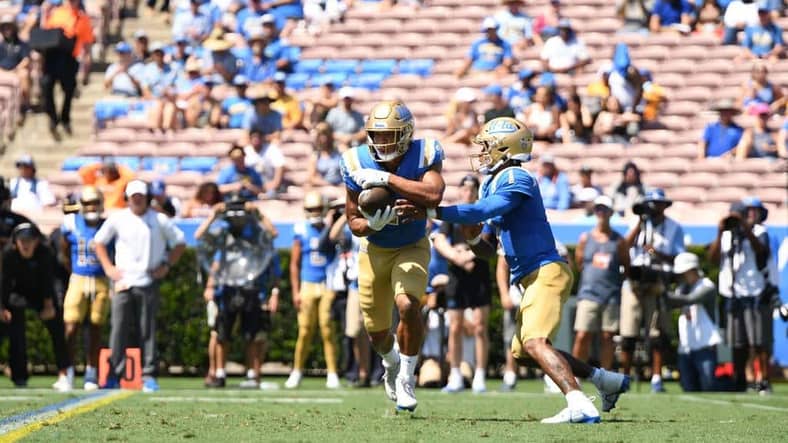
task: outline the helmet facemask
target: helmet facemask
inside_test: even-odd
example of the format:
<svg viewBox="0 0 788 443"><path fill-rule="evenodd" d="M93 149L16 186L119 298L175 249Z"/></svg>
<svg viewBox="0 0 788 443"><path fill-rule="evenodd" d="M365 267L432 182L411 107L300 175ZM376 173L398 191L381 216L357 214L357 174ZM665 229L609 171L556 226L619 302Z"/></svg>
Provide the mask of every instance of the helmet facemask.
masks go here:
<svg viewBox="0 0 788 443"><path fill-rule="evenodd" d="M406 127L402 128L378 130L367 130L367 144L371 147L371 152L375 161L382 162L391 161L403 155L406 151L410 142L412 131L412 127Z"/></svg>
<svg viewBox="0 0 788 443"><path fill-rule="evenodd" d="M499 141L494 137L479 135L472 140L474 144L481 146L481 153L469 155L471 167L474 172L486 175L496 172L501 166L509 160L507 149L499 146Z"/></svg>
<svg viewBox="0 0 788 443"><path fill-rule="evenodd" d="M97 200L92 200L90 201L82 201L80 202L82 214L85 220L89 224L94 224L98 222L102 211L101 202Z"/></svg>

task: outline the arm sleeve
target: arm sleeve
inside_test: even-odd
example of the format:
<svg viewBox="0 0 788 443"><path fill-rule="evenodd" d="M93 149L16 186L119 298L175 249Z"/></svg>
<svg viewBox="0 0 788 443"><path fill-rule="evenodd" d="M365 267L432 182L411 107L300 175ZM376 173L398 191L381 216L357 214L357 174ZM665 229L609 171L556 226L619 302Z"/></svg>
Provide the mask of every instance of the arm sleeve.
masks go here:
<svg viewBox="0 0 788 443"><path fill-rule="evenodd" d="M102 225L97 232L93 240L106 246L116 237L117 231L115 224L116 217L110 216Z"/></svg>
<svg viewBox="0 0 788 443"><path fill-rule="evenodd" d="M522 200L522 196L516 193L504 193L493 195L480 200L475 203L444 207L441 207L437 217L442 220L454 223L467 224L475 224L506 213L518 206Z"/></svg>
<svg viewBox="0 0 788 443"><path fill-rule="evenodd" d="M784 44L783 35L783 31L780 27L775 25L774 28L774 45L782 45Z"/></svg>
<svg viewBox="0 0 788 443"><path fill-rule="evenodd" d="M705 302L712 299L716 296L716 290L714 284L708 280L704 279L700 285L699 285L688 294L684 295L678 293L678 291L674 292L668 292L669 299L671 306L676 307L686 306Z"/></svg>
<svg viewBox="0 0 788 443"><path fill-rule="evenodd" d="M512 54L512 50L511 46L507 41L503 40L502 42L503 46L503 58L506 59L510 59L513 57Z"/></svg>
<svg viewBox="0 0 788 443"><path fill-rule="evenodd" d="M702 137L702 139L707 145L710 144L711 140L711 133L712 129L711 125L707 125L704 130Z"/></svg>
<svg viewBox="0 0 788 443"><path fill-rule="evenodd" d="M348 189L354 192L360 192L362 189L353 179L350 172L345 155L343 155L340 161L340 169L343 181ZM346 155L349 151L346 151Z"/></svg>

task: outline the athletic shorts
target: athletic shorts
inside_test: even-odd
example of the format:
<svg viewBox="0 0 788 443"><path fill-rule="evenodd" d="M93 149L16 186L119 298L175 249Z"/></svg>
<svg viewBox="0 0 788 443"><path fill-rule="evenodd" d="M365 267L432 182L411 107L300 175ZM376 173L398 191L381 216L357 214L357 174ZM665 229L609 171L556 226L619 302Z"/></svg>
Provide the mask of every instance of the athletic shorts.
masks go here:
<svg viewBox="0 0 788 443"><path fill-rule="evenodd" d="M660 299L663 295L665 290L662 283L641 284L627 280L623 285L620 312L620 335L625 338L636 338L641 337L641 328L645 328L648 338L655 338L668 335L670 328L669 315L667 311L660 306Z"/></svg>
<svg viewBox="0 0 788 443"><path fill-rule="evenodd" d="M729 346L738 348L751 347L766 347L771 346L773 339L772 327L773 323L770 307L759 305L757 297L735 299L725 298L726 321L726 339Z"/></svg>
<svg viewBox="0 0 788 443"><path fill-rule="evenodd" d="M455 269L450 269L448 283L445 289L446 305L447 309L458 309L463 310L467 308L477 308L491 305L491 285L489 269L482 270L477 267L490 265L484 260L476 260L475 269L470 273L460 272Z"/></svg>
<svg viewBox="0 0 788 443"><path fill-rule="evenodd" d="M546 338L552 342L559 328L563 305L569 297L573 281L573 276L567 264L563 262L555 262L542 266L525 277L519 282L523 296L519 309L516 328L517 333L512 342L512 353L515 358L522 358L526 356L523 346L528 340L538 338Z"/></svg>
<svg viewBox="0 0 788 443"><path fill-rule="evenodd" d="M574 327L574 331L595 333L598 332L609 332L613 333L618 332L619 326L619 319L620 305L611 303L603 304L590 300L584 299L580 299L577 304Z"/></svg>
<svg viewBox="0 0 788 443"><path fill-rule="evenodd" d="M86 314L90 311L90 323L94 325L102 325L106 323L109 313L110 308L109 297L109 280L105 277L95 277L72 274L69 279L68 288L64 300L64 322L69 323L81 323L85 318Z"/></svg>
<svg viewBox="0 0 788 443"><path fill-rule="evenodd" d="M425 294L428 280L428 268L430 257L429 240L425 237L415 243L399 248L385 248L369 243L366 239L362 239L358 260L359 275L358 279L360 304L364 320L364 326L368 332L377 332L391 329L392 313L395 295L406 294L418 301Z"/></svg>
<svg viewBox="0 0 788 443"><path fill-rule="evenodd" d="M222 342L226 342L231 339L234 326L236 321L240 321L240 329L243 340L250 341L256 338L258 334L262 329L262 313L259 297L259 290L245 290L241 288L229 288L223 288L219 304L219 310L216 321L216 327L218 340Z"/></svg>

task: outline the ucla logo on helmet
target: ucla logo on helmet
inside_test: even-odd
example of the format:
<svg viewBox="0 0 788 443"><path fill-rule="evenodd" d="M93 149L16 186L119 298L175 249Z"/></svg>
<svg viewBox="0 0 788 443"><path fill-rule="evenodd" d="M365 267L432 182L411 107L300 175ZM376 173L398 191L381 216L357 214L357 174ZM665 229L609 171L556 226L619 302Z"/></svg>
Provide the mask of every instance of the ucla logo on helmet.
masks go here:
<svg viewBox="0 0 788 443"><path fill-rule="evenodd" d="M388 126L385 123L381 122L375 122L373 125L373 127L378 128L385 128Z"/></svg>
<svg viewBox="0 0 788 443"><path fill-rule="evenodd" d="M509 121L505 120L498 120L491 123L488 127L488 133L493 134L508 134L516 132L518 129L518 127Z"/></svg>
<svg viewBox="0 0 788 443"><path fill-rule="evenodd" d="M412 118L412 115L408 108L407 108L403 106L397 106L396 110L398 115L399 120L406 120Z"/></svg>

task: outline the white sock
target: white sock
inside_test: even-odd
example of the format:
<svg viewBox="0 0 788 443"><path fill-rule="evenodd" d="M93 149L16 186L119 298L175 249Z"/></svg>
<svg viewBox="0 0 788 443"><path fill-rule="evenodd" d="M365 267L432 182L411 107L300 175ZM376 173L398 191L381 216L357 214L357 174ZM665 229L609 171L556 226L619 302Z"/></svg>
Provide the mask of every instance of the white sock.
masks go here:
<svg viewBox="0 0 788 443"><path fill-rule="evenodd" d="M248 380L249 379L253 380L256 378L256 374L254 370L252 369L248 369L247 372L246 376Z"/></svg>
<svg viewBox="0 0 788 443"><path fill-rule="evenodd" d="M400 356L398 347L395 340L395 343L391 350L384 354L380 354L383 361L383 367L387 368L396 366L400 361Z"/></svg>
<svg viewBox="0 0 788 443"><path fill-rule="evenodd" d="M224 368L217 368L215 373L215 377L218 378L226 378L226 373Z"/></svg>
<svg viewBox="0 0 788 443"><path fill-rule="evenodd" d="M415 370L419 359L418 355L414 356L408 356L400 353L400 366L399 377L405 378L409 378L414 376Z"/></svg>
<svg viewBox="0 0 788 443"><path fill-rule="evenodd" d="M479 380L483 382L484 382L486 378L486 374L483 368L476 368L474 376L474 380Z"/></svg>
<svg viewBox="0 0 788 443"><path fill-rule="evenodd" d="M461 371L459 367L452 367L450 371L449 379L452 381L462 382L463 377Z"/></svg>
<svg viewBox="0 0 788 443"><path fill-rule="evenodd" d="M662 379L660 375L656 374L653 374L651 379L651 383L658 383L662 381Z"/></svg>
<svg viewBox="0 0 788 443"><path fill-rule="evenodd" d="M512 385L516 383L517 379L516 373L512 371L505 371L503 375L503 383L507 385Z"/></svg>
<svg viewBox="0 0 788 443"><path fill-rule="evenodd" d="M588 402L588 398L584 395L582 391L578 390L573 390L568 392L565 396L567 404L570 409L575 409L584 403Z"/></svg>

